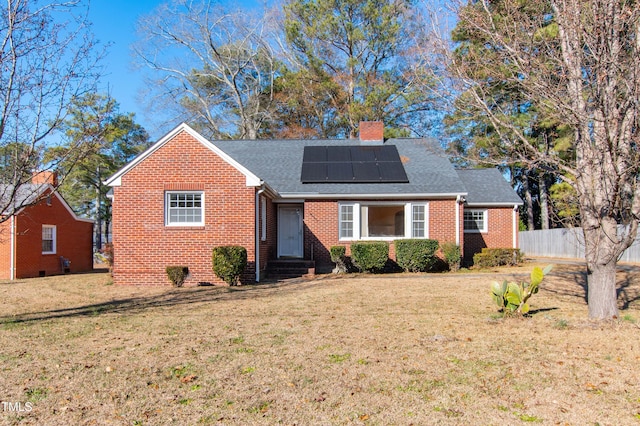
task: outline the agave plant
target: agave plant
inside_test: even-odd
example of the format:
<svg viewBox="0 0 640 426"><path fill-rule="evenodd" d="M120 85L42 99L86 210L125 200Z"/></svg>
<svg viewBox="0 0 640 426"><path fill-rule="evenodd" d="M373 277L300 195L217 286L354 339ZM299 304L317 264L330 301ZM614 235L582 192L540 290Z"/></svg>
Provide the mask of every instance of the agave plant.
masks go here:
<svg viewBox="0 0 640 426"><path fill-rule="evenodd" d="M544 270L535 266L531 273L531 277L530 282L509 282L505 280L501 283L494 281L491 285L492 298L504 313L506 315L517 314L521 315L529 312L530 308L528 301L530 297L538 292L539 286L543 279L552 269L552 265L548 265Z"/></svg>

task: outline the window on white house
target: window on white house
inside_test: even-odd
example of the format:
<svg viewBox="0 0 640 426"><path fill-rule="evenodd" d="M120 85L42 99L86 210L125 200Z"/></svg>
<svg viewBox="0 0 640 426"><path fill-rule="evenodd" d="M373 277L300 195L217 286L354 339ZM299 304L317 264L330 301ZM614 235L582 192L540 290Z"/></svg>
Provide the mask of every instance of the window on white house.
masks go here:
<svg viewBox="0 0 640 426"><path fill-rule="evenodd" d="M487 232L488 227L487 224L487 217L488 215L487 210L464 210L464 232Z"/></svg>
<svg viewBox="0 0 640 426"><path fill-rule="evenodd" d="M165 204L166 214L166 225L171 226L204 226L204 194L201 192L172 192L166 192Z"/></svg>
<svg viewBox="0 0 640 426"><path fill-rule="evenodd" d="M363 239L380 239L427 238L427 203L416 204L408 203L385 203L375 202L373 203L352 203L339 205L339 238L356 240Z"/></svg>
<svg viewBox="0 0 640 426"><path fill-rule="evenodd" d="M56 254L56 226L52 225L42 225L42 254Z"/></svg>

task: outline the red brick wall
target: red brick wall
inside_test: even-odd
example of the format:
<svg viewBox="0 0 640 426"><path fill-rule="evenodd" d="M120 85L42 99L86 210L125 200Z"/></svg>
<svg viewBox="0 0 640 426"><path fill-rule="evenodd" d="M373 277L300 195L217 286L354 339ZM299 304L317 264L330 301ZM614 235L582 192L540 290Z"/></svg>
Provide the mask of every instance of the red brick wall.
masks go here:
<svg viewBox="0 0 640 426"><path fill-rule="evenodd" d="M277 256L277 206L270 197L266 197L267 202L266 215L266 228L267 232L265 241L260 240L260 266L261 272L265 270L270 259L275 259ZM262 212L260 215L260 231L262 228ZM260 208L262 208L262 204L260 204Z"/></svg>
<svg viewBox="0 0 640 426"><path fill-rule="evenodd" d="M10 244L11 240L10 227L10 219L0 224L0 279L10 279Z"/></svg>
<svg viewBox="0 0 640 426"><path fill-rule="evenodd" d="M330 259L330 247L336 245L343 245L347 247L347 255L350 254L350 241L340 241L338 227L338 202L334 200L306 200L304 207L304 244L305 258L309 259L312 249L316 263L317 272L325 272L333 269L333 264ZM460 236L462 240L462 207L456 204L454 199L448 200L410 200L417 202L428 201L428 237L443 242L455 242L455 209L460 208ZM388 249L390 258L395 260L395 251L391 241Z"/></svg>
<svg viewBox="0 0 640 426"><path fill-rule="evenodd" d="M486 208L488 216L488 232L484 233L464 233L464 260L467 262L472 262L474 254L479 252L484 248L513 248L513 207L492 207ZM516 223L518 223L518 217L516 211ZM517 246L517 228L516 230L516 248ZM473 207L472 209L482 209L482 208Z"/></svg>
<svg viewBox="0 0 640 426"><path fill-rule="evenodd" d="M184 285L196 285L200 283L222 283L212 272L211 254L214 247L221 245L240 245L247 249L249 265L241 280L246 282L255 280L255 188L246 186L246 177L184 131L175 137L138 164L121 178L121 186L114 187L113 212L114 283L134 285L171 285L165 273L166 266L180 265L189 267L190 275ZM164 204L166 190L191 190L204 190L205 224L201 227L165 227Z"/></svg>
<svg viewBox="0 0 640 426"><path fill-rule="evenodd" d="M71 261L70 272L85 272L93 269L93 256L92 245L93 223L85 221L79 221L71 214L57 197L53 196L49 206L45 200L36 205L25 208L15 219L16 234L15 241L16 246L15 255L16 278L24 278L37 277L41 275L53 275L62 273L60 257L63 256ZM2 233L0 255L1 262L0 277L6 279L10 278L10 219L2 225ZM42 254L42 225L56 225L56 254Z"/></svg>
<svg viewBox="0 0 640 426"><path fill-rule="evenodd" d="M316 263L316 272L329 272L333 267L330 257L329 250L331 246L340 244L349 246L348 245L338 241L338 203L334 200L307 200L304 205L304 258L310 259L313 250L313 257Z"/></svg>
<svg viewBox="0 0 640 426"><path fill-rule="evenodd" d="M437 240L441 243L450 242L456 242L456 209L460 209L459 214L460 243L462 246L462 207L453 199L447 200L434 200L429 202L429 238Z"/></svg>
<svg viewBox="0 0 640 426"><path fill-rule="evenodd" d="M384 138L384 126L383 122L379 121L361 121L359 124L359 139L362 141L382 141Z"/></svg>

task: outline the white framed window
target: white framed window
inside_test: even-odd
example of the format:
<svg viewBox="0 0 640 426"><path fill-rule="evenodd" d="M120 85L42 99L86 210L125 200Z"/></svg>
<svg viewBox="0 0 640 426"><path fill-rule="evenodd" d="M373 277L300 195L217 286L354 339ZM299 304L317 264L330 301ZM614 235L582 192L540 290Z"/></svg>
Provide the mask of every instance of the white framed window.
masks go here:
<svg viewBox="0 0 640 426"><path fill-rule="evenodd" d="M426 204L413 204L412 207L411 226L412 238L426 238L427 234L427 213Z"/></svg>
<svg viewBox="0 0 640 426"><path fill-rule="evenodd" d="M355 204L339 204L339 239L344 240L357 239L354 234L355 226L354 228L355 218Z"/></svg>
<svg viewBox="0 0 640 426"><path fill-rule="evenodd" d="M165 224L168 226L204 226L204 193L200 191L167 191L165 194Z"/></svg>
<svg viewBox="0 0 640 426"><path fill-rule="evenodd" d="M428 238L427 216L428 212L427 203L379 202L367 202L363 203L339 203L339 240L392 240L404 238Z"/></svg>
<svg viewBox="0 0 640 426"><path fill-rule="evenodd" d="M465 209L463 217L464 221L464 232L475 233L484 233L488 231L488 211L485 209L481 209L469 210Z"/></svg>
<svg viewBox="0 0 640 426"><path fill-rule="evenodd" d="M56 226L52 225L42 225L42 254L56 254Z"/></svg>

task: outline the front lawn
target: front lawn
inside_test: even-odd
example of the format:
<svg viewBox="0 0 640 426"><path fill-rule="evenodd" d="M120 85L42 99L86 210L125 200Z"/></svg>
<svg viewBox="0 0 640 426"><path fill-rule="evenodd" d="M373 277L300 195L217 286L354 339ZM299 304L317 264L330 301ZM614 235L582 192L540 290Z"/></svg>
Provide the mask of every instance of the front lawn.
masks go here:
<svg viewBox="0 0 640 426"><path fill-rule="evenodd" d="M587 321L583 275L573 266L557 265L531 300L533 315L522 319L501 319L489 295L489 283L501 273L529 275L531 264L518 268L487 273L320 276L317 280L225 288L140 288L112 286L107 274L70 275L0 283L0 424L114 424L118 425L201 424L365 425L554 424L640 425L640 279L637 270L619 273L621 319L603 325Z"/></svg>

